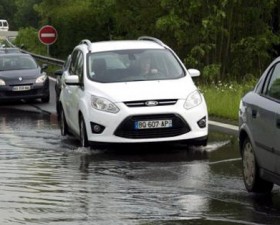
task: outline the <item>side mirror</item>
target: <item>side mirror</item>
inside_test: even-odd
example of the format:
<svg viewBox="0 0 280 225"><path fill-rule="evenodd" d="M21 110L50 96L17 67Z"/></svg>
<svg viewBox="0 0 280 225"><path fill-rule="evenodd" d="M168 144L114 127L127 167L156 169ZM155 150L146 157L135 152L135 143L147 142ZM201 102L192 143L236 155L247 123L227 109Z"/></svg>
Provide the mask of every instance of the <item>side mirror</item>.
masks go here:
<svg viewBox="0 0 280 225"><path fill-rule="evenodd" d="M79 76L77 75L72 75L68 76L65 76L65 83L68 85L80 85L79 78Z"/></svg>
<svg viewBox="0 0 280 225"><path fill-rule="evenodd" d="M48 65L46 64L42 64L41 69L42 70L44 70L48 68Z"/></svg>
<svg viewBox="0 0 280 225"><path fill-rule="evenodd" d="M200 76L200 71L196 69L188 69L188 71L191 77L196 77Z"/></svg>
<svg viewBox="0 0 280 225"><path fill-rule="evenodd" d="M63 70L56 70L54 73L54 75L58 76L62 76L63 72Z"/></svg>

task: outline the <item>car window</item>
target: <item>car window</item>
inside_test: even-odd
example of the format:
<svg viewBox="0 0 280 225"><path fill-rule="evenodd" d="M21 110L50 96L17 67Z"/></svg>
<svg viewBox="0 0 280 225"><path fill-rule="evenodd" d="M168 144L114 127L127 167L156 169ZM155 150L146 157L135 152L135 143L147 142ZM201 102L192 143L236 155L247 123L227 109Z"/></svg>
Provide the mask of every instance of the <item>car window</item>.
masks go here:
<svg viewBox="0 0 280 225"><path fill-rule="evenodd" d="M280 100L280 63L276 63L269 72L267 79L265 83L265 87L264 91L267 96Z"/></svg>
<svg viewBox="0 0 280 225"><path fill-rule="evenodd" d="M76 66L75 68L77 56L78 55L78 51L74 51L72 54L71 60L69 68L69 74L71 75L75 75L75 70Z"/></svg>
<svg viewBox="0 0 280 225"><path fill-rule="evenodd" d="M63 67L63 69L64 71L68 69L70 65L71 61L71 56L70 54L67 58L67 59L64 64Z"/></svg>
<svg viewBox="0 0 280 225"><path fill-rule="evenodd" d="M80 81L83 76L83 56L81 52L79 52L76 59L76 64L75 68L76 66L75 70L76 72L74 73L80 77Z"/></svg>
<svg viewBox="0 0 280 225"><path fill-rule="evenodd" d="M184 76L184 72L181 66L178 61L171 52L165 49L137 49L133 50L122 50L105 52L95 53L90 53L88 57L88 76L91 80L105 83L110 82L124 82L144 80L153 80L176 79Z"/></svg>
<svg viewBox="0 0 280 225"><path fill-rule="evenodd" d="M36 62L35 61L31 56L27 55L6 55L1 57L0 58L0 70L4 71L9 70L20 70L31 69L35 69L38 67Z"/></svg>
<svg viewBox="0 0 280 225"><path fill-rule="evenodd" d="M73 51L72 58L70 64L69 71L70 75L78 75L80 77L84 76L83 75L83 57L82 53L78 50L74 52Z"/></svg>

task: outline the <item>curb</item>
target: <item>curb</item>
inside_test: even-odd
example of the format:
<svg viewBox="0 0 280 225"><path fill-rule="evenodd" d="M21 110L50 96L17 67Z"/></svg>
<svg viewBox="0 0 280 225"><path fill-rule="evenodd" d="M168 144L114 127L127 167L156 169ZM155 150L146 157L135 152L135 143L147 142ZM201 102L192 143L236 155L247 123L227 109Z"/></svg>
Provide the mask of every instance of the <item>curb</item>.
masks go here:
<svg viewBox="0 0 280 225"><path fill-rule="evenodd" d="M208 120L210 121L208 121L209 127L209 128L215 130L226 133L232 135L238 136L238 130L239 130L238 126L227 124L215 121Z"/></svg>

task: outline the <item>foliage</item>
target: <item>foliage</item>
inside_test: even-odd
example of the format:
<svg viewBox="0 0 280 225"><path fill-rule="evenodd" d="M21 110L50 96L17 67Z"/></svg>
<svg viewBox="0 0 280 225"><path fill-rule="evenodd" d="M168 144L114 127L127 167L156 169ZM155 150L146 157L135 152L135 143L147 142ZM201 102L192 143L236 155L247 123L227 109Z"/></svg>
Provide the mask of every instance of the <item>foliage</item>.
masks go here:
<svg viewBox="0 0 280 225"><path fill-rule="evenodd" d="M244 95L244 94L253 89L256 84L257 80L253 78L253 80L240 84L236 82L230 82L224 83L220 81L216 83L212 83L211 85L198 85L205 98L207 104L209 116L212 117L217 117L231 120L237 122L238 120L238 112L240 100Z"/></svg>
<svg viewBox="0 0 280 225"><path fill-rule="evenodd" d="M27 0L29 1L23 0L15 0L16 12L14 15L14 19L13 19L15 23L18 27L33 27L38 28L39 15L38 15L34 9L34 5L35 5L41 2L41 0Z"/></svg>
<svg viewBox="0 0 280 225"><path fill-rule="evenodd" d="M15 1L7 0L0 0L0 19L5 19L9 22L9 26L10 30L13 30L15 26L14 25L13 18L14 20L14 13L16 10Z"/></svg>
<svg viewBox="0 0 280 225"><path fill-rule="evenodd" d="M280 5L280 0L188 0L144 0L138 1L116 0L35 0L26 1L22 0L1 0L0 12L6 13L11 22L20 28L31 26L37 29L41 26L47 24L53 25L58 31L58 40L50 49L52 56L64 59L70 53L75 45L83 39L88 39L95 41L114 39L135 39L140 36L147 35L159 38L173 49L183 60L187 67L198 68L201 72L206 83L229 80L244 81L259 76L273 58L280 53L279 17ZM20 33L18 38L29 48L29 43L34 48L27 35L23 38ZM38 49L42 47L39 42Z"/></svg>
<svg viewBox="0 0 280 225"><path fill-rule="evenodd" d="M28 51L36 54L46 55L46 46L42 45L39 40L38 37L38 33L36 29L32 27L26 27L28 28L21 29L19 30L19 34L15 41L16 46L19 46L24 48L22 49L26 49L26 46L28 46Z"/></svg>

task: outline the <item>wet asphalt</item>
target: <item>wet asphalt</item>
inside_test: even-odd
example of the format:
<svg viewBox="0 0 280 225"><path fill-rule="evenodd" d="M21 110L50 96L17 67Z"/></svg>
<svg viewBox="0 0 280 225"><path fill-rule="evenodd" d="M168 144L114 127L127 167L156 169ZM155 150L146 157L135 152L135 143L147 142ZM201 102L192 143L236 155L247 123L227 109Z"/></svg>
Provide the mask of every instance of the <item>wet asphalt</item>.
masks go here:
<svg viewBox="0 0 280 225"><path fill-rule="evenodd" d="M241 161L238 148L237 127L230 125L225 126L214 121L210 121L209 142L206 147L196 148L181 145L131 146L108 147L104 149L84 148L79 147L79 143L72 137L61 137L54 105L55 101L52 91L50 104L43 104L39 102L10 104L0 104L0 224L95 224L99 225L132 224L166 225L201 224L280 224L280 187L275 186L271 195L256 195L247 193L244 187L241 172Z"/></svg>

